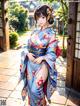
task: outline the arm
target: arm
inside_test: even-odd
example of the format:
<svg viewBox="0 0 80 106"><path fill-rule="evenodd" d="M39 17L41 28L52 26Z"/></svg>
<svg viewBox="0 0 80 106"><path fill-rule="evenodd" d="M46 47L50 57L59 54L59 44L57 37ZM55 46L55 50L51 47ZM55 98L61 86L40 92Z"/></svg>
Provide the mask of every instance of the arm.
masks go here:
<svg viewBox="0 0 80 106"><path fill-rule="evenodd" d="M25 78L25 72L26 66L28 59L27 53L28 54L29 53L28 48L28 43L27 41L26 45L23 46L21 50L21 55L20 68L20 77L19 82L23 79Z"/></svg>
<svg viewBox="0 0 80 106"><path fill-rule="evenodd" d="M34 61L36 63L40 64L43 60L46 61L47 63L52 63L53 64L53 63L52 63L54 61L56 60L56 53L55 52L56 51L56 46L57 46L57 44L58 43L57 40L55 39L55 35L51 36L50 40L49 41L48 45L48 44L46 49L47 49L46 54L45 56L41 56L37 58ZM52 62L51 62L52 61ZM52 66L52 65L51 66Z"/></svg>
<svg viewBox="0 0 80 106"><path fill-rule="evenodd" d="M43 58L47 63L49 66L49 67L53 69L54 67L54 63L56 60L56 56L57 58L56 53L56 48L58 44L58 42L55 37L55 35L52 35L49 42L47 46L47 49L46 54Z"/></svg>
<svg viewBox="0 0 80 106"><path fill-rule="evenodd" d="M25 78L25 72L28 60L29 60L33 61L35 59L33 54L28 51L30 50L28 50L30 46L29 40L30 41L29 39L27 43L26 44L26 45L23 46L21 52L21 58L20 71L20 80L21 80Z"/></svg>

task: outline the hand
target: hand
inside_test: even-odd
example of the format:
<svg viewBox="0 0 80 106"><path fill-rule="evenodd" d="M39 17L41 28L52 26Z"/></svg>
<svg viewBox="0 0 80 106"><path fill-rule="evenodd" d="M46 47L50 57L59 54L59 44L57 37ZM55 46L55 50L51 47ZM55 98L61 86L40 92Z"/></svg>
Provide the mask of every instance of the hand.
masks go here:
<svg viewBox="0 0 80 106"><path fill-rule="evenodd" d="M44 60L43 56L39 57L34 60L34 63L40 64L42 61L43 60Z"/></svg>
<svg viewBox="0 0 80 106"><path fill-rule="evenodd" d="M34 57L35 55L31 53L27 53L29 54L27 55L29 59L29 60L34 61L35 58Z"/></svg>

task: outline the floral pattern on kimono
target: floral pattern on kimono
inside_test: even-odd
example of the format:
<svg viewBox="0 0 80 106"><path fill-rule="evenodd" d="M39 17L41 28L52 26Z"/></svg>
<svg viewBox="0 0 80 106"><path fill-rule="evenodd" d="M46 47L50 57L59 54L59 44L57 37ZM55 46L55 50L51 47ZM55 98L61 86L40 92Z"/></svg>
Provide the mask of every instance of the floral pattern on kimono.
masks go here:
<svg viewBox="0 0 80 106"><path fill-rule="evenodd" d="M29 90L31 89L28 87L28 83L27 76L28 72L25 71L28 70L26 71L31 70L31 72L34 72L32 73L35 77L34 73L35 74L34 68L37 72L40 69L41 65L40 63L40 65L34 64L33 63L29 61L27 54L30 50L31 48L37 50L37 52L36 54L35 52L35 56L38 57L38 55L37 54L40 51L38 50L45 49L44 52L45 53L40 55L43 55L45 59L45 63L47 64L48 72L48 77L46 82L46 86L44 86L44 94L39 94L43 96L44 95L46 95L47 99L49 100L52 94L56 87L57 81L57 71L55 67L55 62L57 57L55 51L56 48L58 44L58 42L55 37L55 33L52 28L47 28L43 30L41 31L42 30L38 30L34 31L34 32L28 41L28 42L23 48L21 54L21 59L20 72L21 78L20 76L21 81L23 78L24 82L24 87L25 85L26 89L28 89L29 96L32 96L28 98L34 98L35 97L31 94L30 94L31 92ZM34 104L36 103L32 103L32 105L30 106L35 106ZM28 65L33 64L33 66L31 67ZM32 80L32 76L33 77L32 75L30 80ZM34 102L34 101L31 99L32 101L30 102ZM37 101L38 101L37 98L35 102ZM38 106L37 104L36 106ZM41 106L40 104L39 106Z"/></svg>

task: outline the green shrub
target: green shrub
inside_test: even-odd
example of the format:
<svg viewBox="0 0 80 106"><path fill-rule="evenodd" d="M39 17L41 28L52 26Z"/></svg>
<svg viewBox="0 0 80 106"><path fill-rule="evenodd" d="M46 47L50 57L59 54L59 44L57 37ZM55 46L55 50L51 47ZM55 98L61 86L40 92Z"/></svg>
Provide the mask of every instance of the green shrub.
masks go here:
<svg viewBox="0 0 80 106"><path fill-rule="evenodd" d="M18 38L18 33L16 32L11 32L9 37L10 41L10 48L12 48L16 47Z"/></svg>
<svg viewBox="0 0 80 106"><path fill-rule="evenodd" d="M11 30L14 29L16 31L26 31L28 28L28 10L26 9L18 3L14 2L16 3L9 4L9 12L8 10L9 18L9 25Z"/></svg>
<svg viewBox="0 0 80 106"><path fill-rule="evenodd" d="M67 54L67 48L63 48L65 49L62 49L62 57L65 58L66 58Z"/></svg>

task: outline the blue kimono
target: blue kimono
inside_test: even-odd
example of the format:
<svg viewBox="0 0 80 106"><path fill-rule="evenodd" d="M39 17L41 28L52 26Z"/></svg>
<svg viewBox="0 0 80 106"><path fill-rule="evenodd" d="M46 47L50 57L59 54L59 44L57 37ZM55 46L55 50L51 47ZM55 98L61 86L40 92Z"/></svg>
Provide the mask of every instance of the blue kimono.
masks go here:
<svg viewBox="0 0 80 106"><path fill-rule="evenodd" d="M25 86L27 91L28 91L29 102L30 106L42 106L41 101L44 98L45 94L48 100L49 100L52 94L56 87L57 79L57 72L55 66L56 56L57 58L55 50L57 46L58 42L55 38L55 33L51 27L50 27L48 28L47 28L43 30L35 30L32 34L32 35L28 41L28 45L27 43L23 48L23 50L21 54L21 62L20 69L21 77L21 81L23 78ZM42 63L38 64L33 62L29 60L28 55L27 57L28 52L30 52L34 54L35 56L35 58L37 58L41 56L44 56L45 60ZM48 70L48 75L46 80L45 83L43 79L45 75L45 74L43 69L42 68L42 64L45 64ZM36 81L36 74L40 72L40 70L43 70L41 73L39 78L41 78L37 80L39 81Z"/></svg>

